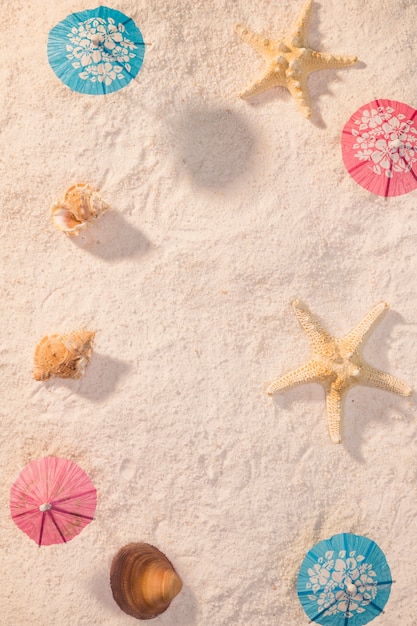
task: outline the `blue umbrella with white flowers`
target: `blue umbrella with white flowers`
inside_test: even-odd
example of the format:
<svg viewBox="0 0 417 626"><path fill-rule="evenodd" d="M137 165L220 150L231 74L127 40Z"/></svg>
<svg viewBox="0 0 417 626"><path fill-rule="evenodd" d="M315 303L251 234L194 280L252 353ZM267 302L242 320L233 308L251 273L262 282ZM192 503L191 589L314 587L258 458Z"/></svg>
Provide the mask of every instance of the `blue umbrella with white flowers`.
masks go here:
<svg viewBox="0 0 417 626"><path fill-rule="evenodd" d="M376 543L365 537L348 533L341 533L318 543L308 552L302 563L297 580L297 590L299 598L305 612L312 621L325 626L363 626L380 614L388 600L392 581L390 569L383 553Z"/></svg>
<svg viewBox="0 0 417 626"><path fill-rule="evenodd" d="M132 19L121 12L104 6L100 6L95 9L72 13L50 30L48 41L48 60L56 75L69 87L74 91L92 95L102 95L114 92L124 87L138 74L144 58L145 46L141 32Z"/></svg>

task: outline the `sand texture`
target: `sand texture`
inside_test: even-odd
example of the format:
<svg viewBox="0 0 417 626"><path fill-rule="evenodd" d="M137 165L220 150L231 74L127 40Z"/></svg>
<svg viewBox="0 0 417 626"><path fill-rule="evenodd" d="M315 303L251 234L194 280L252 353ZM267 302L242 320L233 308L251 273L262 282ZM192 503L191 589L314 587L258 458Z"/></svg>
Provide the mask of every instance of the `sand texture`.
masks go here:
<svg viewBox="0 0 417 626"><path fill-rule="evenodd" d="M417 107L416 37L417 0L322 0L314 5L309 36L310 47L333 54L358 55L359 63L349 68L314 72L308 82L313 111L311 121L303 118L288 91L278 87L245 102L237 95L262 74L265 62L233 31L237 22L279 40L294 23L303 0L116 0L110 5L135 19L147 45L142 71L126 88L102 98L75 93L59 81L47 62L48 31L71 12L96 6L77 0L3 0L0 104L1 156L0 285L1 289L0 358L2 381L1 423L0 548L1 553L0 624L14 626L108 626L127 626L136 622L118 608L111 595L108 575L112 557L124 543L143 541L156 545L173 563L184 585L168 610L152 622L161 626L302 626L309 623L296 596L296 577L305 553L317 542L341 531L369 536L383 549L396 582L378 626L414 626L417 619L417 459L417 411L414 400L370 387L354 387L346 397L342 445L333 445L328 437L324 389L316 384L303 385L269 398L265 384L308 360L311 347L289 304L295 297L304 301L333 336L346 334L382 299L391 308L369 337L363 353L365 361L415 387L417 366L417 191L388 200L363 190L345 171L340 148L341 129L355 110L375 98L390 98ZM70 458L87 472L99 492L96 519L68 544L40 548L13 524L8 505L11 486L22 466L44 454ZM95 332L94 350L82 379L32 379L34 347L43 336L83 329ZM53 229L50 208L76 183L91 183L112 208L76 238Z"/></svg>

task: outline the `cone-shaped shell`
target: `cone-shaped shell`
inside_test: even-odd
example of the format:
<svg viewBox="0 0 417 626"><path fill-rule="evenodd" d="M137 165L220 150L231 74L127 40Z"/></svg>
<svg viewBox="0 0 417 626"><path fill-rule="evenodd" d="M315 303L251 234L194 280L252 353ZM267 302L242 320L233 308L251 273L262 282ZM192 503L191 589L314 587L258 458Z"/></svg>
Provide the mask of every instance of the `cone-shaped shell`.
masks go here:
<svg viewBox="0 0 417 626"><path fill-rule="evenodd" d="M63 335L56 334L43 337L35 348L34 361L35 366L33 375L35 380L42 381L46 380L52 377L71 378L78 379L83 375L91 355L93 342L96 333L84 330L80 330Z"/></svg>
<svg viewBox="0 0 417 626"><path fill-rule="evenodd" d="M52 217L55 227L60 230L71 236L78 235L80 230L86 227L88 223L97 218L108 208L97 191L92 188L87 184L79 183L68 189L62 201L53 206L52 211Z"/></svg>
<svg viewBox="0 0 417 626"><path fill-rule="evenodd" d="M175 596L179 593L182 587L182 582L168 558L154 546L144 543L131 543L121 548L112 561L110 573L110 582L114 599L119 606L125 613L142 620L154 618L166 610Z"/></svg>

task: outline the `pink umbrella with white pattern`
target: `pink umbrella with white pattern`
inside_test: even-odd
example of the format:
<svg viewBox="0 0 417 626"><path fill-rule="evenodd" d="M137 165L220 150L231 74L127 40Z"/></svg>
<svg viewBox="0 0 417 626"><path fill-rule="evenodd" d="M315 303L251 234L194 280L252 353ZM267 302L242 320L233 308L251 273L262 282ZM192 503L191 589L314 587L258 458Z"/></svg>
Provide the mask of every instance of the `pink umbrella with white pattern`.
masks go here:
<svg viewBox="0 0 417 626"><path fill-rule="evenodd" d="M361 107L353 114L344 127L341 140L343 161L348 172L358 184L375 194L387 197L405 194L417 188L417 110L403 103L386 99L378 99Z"/></svg>
<svg viewBox="0 0 417 626"><path fill-rule="evenodd" d="M93 520L97 502L96 489L88 476L79 466L70 460L54 457L45 457L38 460L33 461L23 468L11 489L10 505L11 515L17 526L39 545L49 545L67 542L80 533L83 528Z"/></svg>

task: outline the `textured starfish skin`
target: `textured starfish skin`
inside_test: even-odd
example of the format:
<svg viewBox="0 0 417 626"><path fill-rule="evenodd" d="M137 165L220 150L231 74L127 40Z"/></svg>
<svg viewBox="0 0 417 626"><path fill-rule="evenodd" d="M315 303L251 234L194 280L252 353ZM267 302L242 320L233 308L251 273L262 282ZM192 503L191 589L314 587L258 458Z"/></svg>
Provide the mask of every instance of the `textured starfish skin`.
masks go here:
<svg viewBox="0 0 417 626"><path fill-rule="evenodd" d="M241 98L248 98L273 87L286 87L295 100L302 114L308 119L313 114L307 85L307 79L310 73L320 70L341 68L354 64L357 60L357 56L344 56L327 54L310 49L307 42L307 32L309 20L312 12L313 0L306 0L294 30L281 40L275 41L264 37L239 24L235 26L235 30L238 35L266 60L268 65L264 75L240 95Z"/></svg>
<svg viewBox="0 0 417 626"><path fill-rule="evenodd" d="M369 365L363 361L360 350L369 332L389 307L385 302L381 302L374 306L362 321L349 333L342 338L335 338L326 332L312 315L308 308L297 299L292 304L296 317L310 340L312 348L312 356L304 365L289 372L269 384L266 390L268 395L303 383L316 382L325 387L328 425L331 440L335 443L341 443L340 429L342 416L342 406L344 397L349 388L355 384L367 385L381 388L401 395L409 396L413 393L411 387L393 376Z"/></svg>

